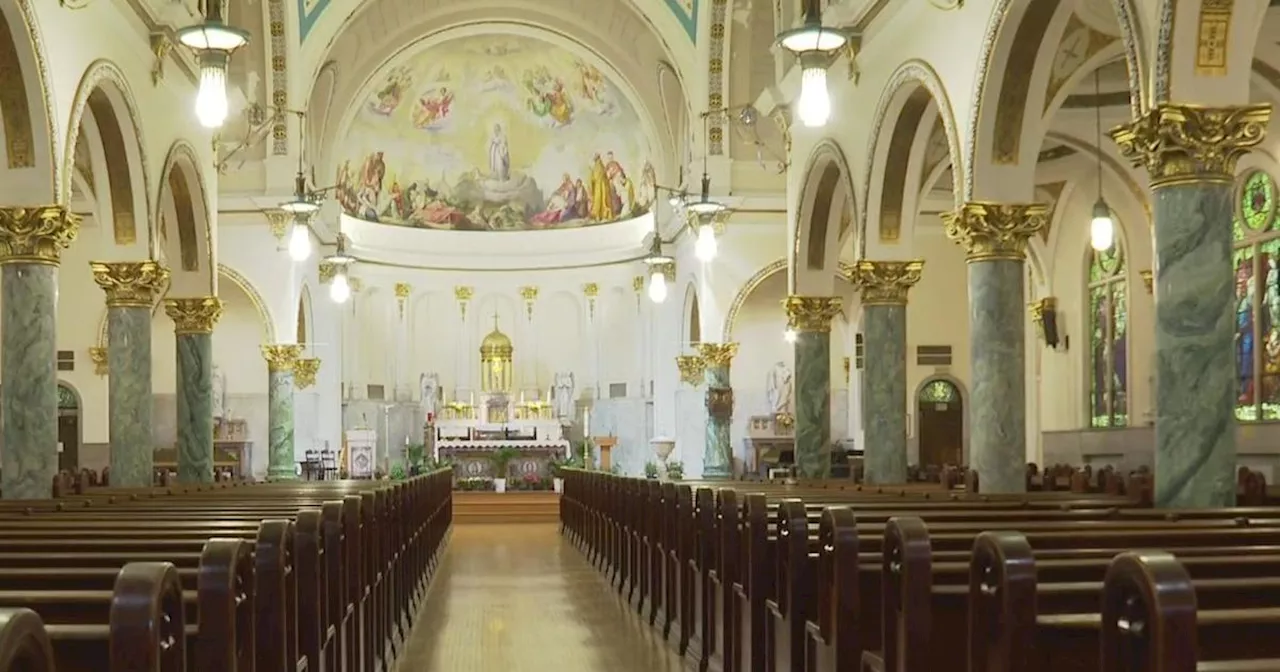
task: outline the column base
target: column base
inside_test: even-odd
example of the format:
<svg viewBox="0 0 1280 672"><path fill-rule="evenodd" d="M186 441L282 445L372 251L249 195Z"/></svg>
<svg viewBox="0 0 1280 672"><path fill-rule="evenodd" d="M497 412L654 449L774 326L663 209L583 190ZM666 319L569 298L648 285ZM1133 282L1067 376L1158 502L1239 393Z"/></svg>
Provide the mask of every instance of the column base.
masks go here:
<svg viewBox="0 0 1280 672"><path fill-rule="evenodd" d="M732 479L733 475L729 469L722 467L715 467L708 469L704 469L701 480L727 480Z"/></svg>
<svg viewBox="0 0 1280 672"><path fill-rule="evenodd" d="M288 467L269 467L267 475L267 479L274 481L298 480L298 475L294 470Z"/></svg>

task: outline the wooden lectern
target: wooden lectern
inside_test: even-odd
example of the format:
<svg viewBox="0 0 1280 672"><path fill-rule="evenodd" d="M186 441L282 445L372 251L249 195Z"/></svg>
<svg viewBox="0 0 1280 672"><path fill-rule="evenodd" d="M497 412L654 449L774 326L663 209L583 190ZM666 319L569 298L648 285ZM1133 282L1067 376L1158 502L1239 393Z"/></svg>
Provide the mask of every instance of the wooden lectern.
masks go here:
<svg viewBox="0 0 1280 672"><path fill-rule="evenodd" d="M599 467L601 471L609 471L611 468L611 450L617 443L616 437L610 436L604 437L592 437L592 442L598 448L599 462Z"/></svg>

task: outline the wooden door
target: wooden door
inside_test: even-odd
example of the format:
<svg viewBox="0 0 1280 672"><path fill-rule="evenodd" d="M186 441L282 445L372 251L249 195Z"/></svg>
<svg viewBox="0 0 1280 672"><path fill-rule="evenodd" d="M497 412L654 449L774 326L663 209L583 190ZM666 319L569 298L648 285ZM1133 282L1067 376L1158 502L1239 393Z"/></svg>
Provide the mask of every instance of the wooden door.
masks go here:
<svg viewBox="0 0 1280 672"><path fill-rule="evenodd" d="M921 467L951 465L959 465L963 463L964 412L961 395L955 385L948 381L939 379L929 382L921 391L917 400L917 410L919 421L919 447Z"/></svg>
<svg viewBox="0 0 1280 672"><path fill-rule="evenodd" d="M62 385L58 386L58 442L63 446L58 458L59 470L77 472L79 468L79 444L80 436L78 399L73 391Z"/></svg>

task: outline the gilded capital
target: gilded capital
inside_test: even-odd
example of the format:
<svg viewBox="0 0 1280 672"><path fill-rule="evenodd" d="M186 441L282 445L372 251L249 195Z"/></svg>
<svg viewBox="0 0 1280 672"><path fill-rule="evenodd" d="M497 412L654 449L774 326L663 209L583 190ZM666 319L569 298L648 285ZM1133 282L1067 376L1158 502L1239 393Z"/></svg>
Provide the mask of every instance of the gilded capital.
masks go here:
<svg viewBox="0 0 1280 672"><path fill-rule="evenodd" d="M1154 286L1154 276L1152 270L1145 270L1138 272L1141 278L1145 289L1148 294L1153 294Z"/></svg>
<svg viewBox="0 0 1280 672"><path fill-rule="evenodd" d="M676 357L676 362L680 375L681 382L695 386L702 382L706 364L700 355L682 355Z"/></svg>
<svg viewBox="0 0 1280 672"><path fill-rule="evenodd" d="M165 300L165 313L175 322L175 333L180 334L205 334L212 333L214 326L223 312L222 301L216 297L196 297L194 298L173 298Z"/></svg>
<svg viewBox="0 0 1280 672"><path fill-rule="evenodd" d="M646 277L642 275L638 275L633 277L632 286L634 291L638 293L643 291L645 287L646 281Z"/></svg>
<svg viewBox="0 0 1280 672"><path fill-rule="evenodd" d="M599 293L599 288L598 284L594 282L583 284L583 288L582 286L584 296L591 298L597 297Z"/></svg>
<svg viewBox="0 0 1280 672"><path fill-rule="evenodd" d="M454 291L456 300L460 302L465 302L472 299L474 292L473 288L469 286L455 286Z"/></svg>
<svg viewBox="0 0 1280 672"><path fill-rule="evenodd" d="M782 301L788 320L788 325L801 332L829 333L833 318L840 313L842 306L842 301L841 297L818 296L793 296L788 297Z"/></svg>
<svg viewBox="0 0 1280 672"><path fill-rule="evenodd" d="M331 282L336 275L339 265L332 262L321 260L318 265L318 279L321 284L327 284Z"/></svg>
<svg viewBox="0 0 1280 672"><path fill-rule="evenodd" d="M1002 203L979 201L966 202L959 210L942 214L946 235L966 249L967 261L1010 260L1021 261L1025 259L1028 238L1035 235L1047 225L1048 209L1046 205L1033 203Z"/></svg>
<svg viewBox="0 0 1280 672"><path fill-rule="evenodd" d="M272 344L261 346L261 351L268 364L269 372L290 372L294 370L295 365L303 351L303 346L296 344Z"/></svg>
<svg viewBox="0 0 1280 672"><path fill-rule="evenodd" d="M412 291L412 287L409 283L401 282L395 283L394 290L395 296L402 301L410 297Z"/></svg>
<svg viewBox="0 0 1280 672"><path fill-rule="evenodd" d="M300 389L307 389L315 384L317 374L321 364L321 360L317 358L299 358L293 363L294 382L296 387Z"/></svg>
<svg viewBox="0 0 1280 672"><path fill-rule="evenodd" d="M89 347L89 354L91 362L94 364L94 374L100 377L107 375L109 371L108 362L108 351L107 347L99 346Z"/></svg>
<svg viewBox="0 0 1280 672"><path fill-rule="evenodd" d="M1135 165L1146 167L1153 188L1188 182L1232 182L1239 158L1264 139L1271 114L1271 106L1267 104L1217 108L1163 103L1144 113L1136 119L1112 130L1110 134L1119 147L1120 152Z"/></svg>
<svg viewBox="0 0 1280 672"><path fill-rule="evenodd" d="M919 260L911 261L860 261L850 271L850 281L861 290L863 305L906 305L909 290L920 280L924 261Z"/></svg>
<svg viewBox="0 0 1280 672"><path fill-rule="evenodd" d="M519 291L522 298L527 302L533 302L538 296L539 290L537 286L522 286Z"/></svg>
<svg viewBox="0 0 1280 672"><path fill-rule="evenodd" d="M68 247L77 237L82 217L71 212L64 206L42 206L28 208L20 207L0 208L0 264L15 263L58 264L62 250Z"/></svg>
<svg viewBox="0 0 1280 672"><path fill-rule="evenodd" d="M731 362L732 358L737 354L739 344L735 342L727 343L700 343L697 347L701 358L707 367L713 367L728 366Z"/></svg>
<svg viewBox="0 0 1280 672"><path fill-rule="evenodd" d="M153 307L156 298L162 291L170 276L169 270L157 261L144 261L142 262L90 262L91 269L95 282L106 292L106 302L109 307Z"/></svg>

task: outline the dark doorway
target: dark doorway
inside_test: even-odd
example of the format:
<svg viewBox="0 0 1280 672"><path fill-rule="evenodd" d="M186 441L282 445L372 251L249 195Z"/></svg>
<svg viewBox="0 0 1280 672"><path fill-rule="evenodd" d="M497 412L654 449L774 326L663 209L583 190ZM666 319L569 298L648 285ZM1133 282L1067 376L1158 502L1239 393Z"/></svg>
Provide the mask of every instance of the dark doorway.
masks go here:
<svg viewBox="0 0 1280 672"><path fill-rule="evenodd" d="M962 397L957 387L948 380L938 379L929 382L921 389L917 401L917 409L919 420L919 450L921 466L961 465L963 460L964 414Z"/></svg>
<svg viewBox="0 0 1280 672"><path fill-rule="evenodd" d="M58 461L60 471L64 470L75 472L79 470L80 416L79 398L69 386L59 384L57 389L58 393L58 441L61 448Z"/></svg>

